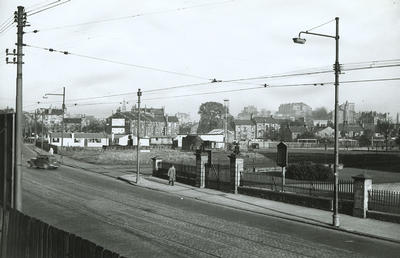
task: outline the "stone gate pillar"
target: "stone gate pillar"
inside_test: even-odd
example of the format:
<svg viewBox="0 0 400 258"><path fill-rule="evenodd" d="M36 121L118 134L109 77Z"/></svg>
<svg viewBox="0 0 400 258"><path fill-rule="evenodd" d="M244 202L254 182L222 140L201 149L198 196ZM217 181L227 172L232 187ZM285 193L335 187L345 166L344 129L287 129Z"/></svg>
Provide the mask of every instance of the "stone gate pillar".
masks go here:
<svg viewBox="0 0 400 258"><path fill-rule="evenodd" d="M228 156L230 159L230 179L231 189L234 194L238 194L238 190L237 190L240 183L240 175L243 171L244 166L243 159L239 158L234 154L232 154Z"/></svg>
<svg viewBox="0 0 400 258"><path fill-rule="evenodd" d="M353 216L362 218L366 218L366 212L368 209L368 191L372 189L372 179L364 174L359 174L361 175L354 176L352 177L354 181L353 186L354 197Z"/></svg>
<svg viewBox="0 0 400 258"><path fill-rule="evenodd" d="M159 174L159 170L161 166L162 159L161 158L153 157L152 160L152 176L158 176Z"/></svg>
<svg viewBox="0 0 400 258"><path fill-rule="evenodd" d="M200 188L204 188L205 186L206 166L206 165L208 162L208 154L203 153L199 150L195 152L196 158L196 173L195 186Z"/></svg>

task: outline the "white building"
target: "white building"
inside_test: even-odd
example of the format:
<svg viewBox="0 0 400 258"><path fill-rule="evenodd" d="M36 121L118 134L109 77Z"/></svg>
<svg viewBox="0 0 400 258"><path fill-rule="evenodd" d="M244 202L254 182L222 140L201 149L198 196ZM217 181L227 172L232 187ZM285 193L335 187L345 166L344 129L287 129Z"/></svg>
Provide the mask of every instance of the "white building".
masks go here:
<svg viewBox="0 0 400 258"><path fill-rule="evenodd" d="M61 146L61 142L63 142L63 146L66 147L97 147L108 146L109 144L109 139L107 134L103 133L64 133L63 137L63 141L61 141L61 138L62 134L58 132L50 134L50 138L49 140L50 144L56 145L57 146Z"/></svg>
<svg viewBox="0 0 400 258"><path fill-rule="evenodd" d="M313 121L313 125L316 126L320 127L324 127L328 126L328 120L326 119L316 119L314 120Z"/></svg>

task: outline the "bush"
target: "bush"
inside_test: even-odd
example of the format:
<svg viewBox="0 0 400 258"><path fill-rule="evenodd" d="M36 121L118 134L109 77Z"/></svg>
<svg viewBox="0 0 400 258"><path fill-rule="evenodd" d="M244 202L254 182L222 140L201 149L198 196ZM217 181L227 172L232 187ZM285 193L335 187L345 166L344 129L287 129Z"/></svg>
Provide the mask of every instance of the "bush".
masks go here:
<svg viewBox="0 0 400 258"><path fill-rule="evenodd" d="M310 162L300 162L302 163L297 163L289 165L286 173L286 177L291 179L302 180L306 180L325 181L333 179L333 174L331 169L321 164L317 164Z"/></svg>

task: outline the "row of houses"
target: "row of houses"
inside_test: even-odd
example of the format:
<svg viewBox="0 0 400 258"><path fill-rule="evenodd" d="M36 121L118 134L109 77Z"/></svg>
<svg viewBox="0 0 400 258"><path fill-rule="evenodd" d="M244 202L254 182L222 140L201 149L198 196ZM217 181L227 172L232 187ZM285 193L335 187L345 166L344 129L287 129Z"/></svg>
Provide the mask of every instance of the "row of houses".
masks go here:
<svg viewBox="0 0 400 258"><path fill-rule="evenodd" d="M124 135L118 134L94 133L66 133L62 134L58 132L49 134L48 141L51 145L61 146L61 141L64 147L97 147L97 148L105 146L137 146L137 137L133 135L129 134ZM204 146L208 148L224 148L226 143L225 140L225 134L223 129L216 129L206 134L182 134L174 137L166 136L162 136L140 137L140 145L146 147L154 146L167 147L176 147L188 150L194 150ZM231 143L233 140L233 132L227 131L228 136L227 141ZM63 136L63 142L61 139Z"/></svg>
<svg viewBox="0 0 400 258"><path fill-rule="evenodd" d="M309 126L305 123L300 121L295 125L291 125L291 123L286 120L279 120L272 117L252 117L247 120L234 120L234 139L237 141L242 141L258 139L265 139L280 138L283 130L284 131L291 136L289 138L294 140L304 133L309 132L320 138L331 138L334 134L334 129L328 125L328 120L315 120L314 126ZM343 137L352 138L362 135L366 129L357 124L339 124L340 135Z"/></svg>
<svg viewBox="0 0 400 258"><path fill-rule="evenodd" d="M164 113L164 108L140 108L140 135L146 137L160 137L164 136L173 137L179 134L179 119L175 116L170 116ZM138 127L138 110L135 106L131 111L123 112L119 111L106 119L106 132L109 134L114 134L125 135L129 134L136 135Z"/></svg>
<svg viewBox="0 0 400 258"><path fill-rule="evenodd" d="M235 140L240 141L245 140L258 139L267 138L269 134L279 131L280 127L280 123L275 119L271 116L272 117L252 117L247 120L235 120L234 123L235 127L234 128L234 135Z"/></svg>

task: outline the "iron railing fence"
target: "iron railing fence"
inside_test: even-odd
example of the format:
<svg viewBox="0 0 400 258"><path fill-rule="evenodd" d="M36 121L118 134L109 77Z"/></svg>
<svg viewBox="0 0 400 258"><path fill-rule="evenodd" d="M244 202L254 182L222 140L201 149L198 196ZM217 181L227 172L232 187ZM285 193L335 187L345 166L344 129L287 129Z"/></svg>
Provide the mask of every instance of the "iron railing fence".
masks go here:
<svg viewBox="0 0 400 258"><path fill-rule="evenodd" d="M291 192L313 196L328 197L333 196L334 186L334 182L322 181L299 180L289 179L285 179L284 191ZM255 187L264 188L271 190L282 190L282 178L281 173L242 173L241 178L240 184L243 186ZM354 200L353 187L353 180L339 180L338 190L340 199Z"/></svg>
<svg viewBox="0 0 400 258"><path fill-rule="evenodd" d="M368 209L371 210L376 211L393 213L400 214L400 192L391 191L385 190L372 190L368 191Z"/></svg>

